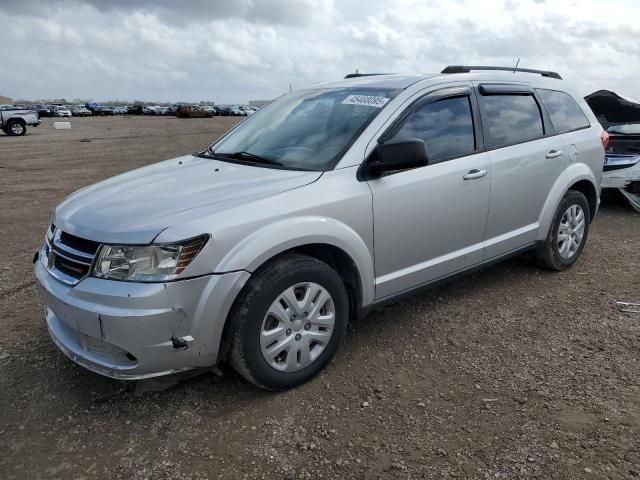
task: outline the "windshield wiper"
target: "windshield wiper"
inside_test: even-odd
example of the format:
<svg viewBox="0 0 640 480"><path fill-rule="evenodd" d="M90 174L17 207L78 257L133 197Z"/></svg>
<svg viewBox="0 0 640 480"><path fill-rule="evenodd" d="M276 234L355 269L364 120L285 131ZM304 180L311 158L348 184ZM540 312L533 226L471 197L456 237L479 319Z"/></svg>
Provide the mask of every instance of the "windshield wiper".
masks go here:
<svg viewBox="0 0 640 480"><path fill-rule="evenodd" d="M247 160L254 163L260 163L265 164L282 166L283 164L281 162L245 151L238 151L240 152L228 153L222 153L212 152L214 156L224 158L229 158L243 160Z"/></svg>

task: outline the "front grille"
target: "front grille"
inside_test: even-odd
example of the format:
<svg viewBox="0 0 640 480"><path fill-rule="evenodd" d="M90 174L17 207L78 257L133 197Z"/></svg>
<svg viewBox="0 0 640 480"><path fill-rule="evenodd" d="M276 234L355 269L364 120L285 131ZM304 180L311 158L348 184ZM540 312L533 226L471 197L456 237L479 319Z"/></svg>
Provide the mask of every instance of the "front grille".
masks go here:
<svg viewBox="0 0 640 480"><path fill-rule="evenodd" d="M77 283L82 279L89 275L96 254L100 246L98 242L93 241L72 235L53 226L50 233L47 236L45 250L47 257L47 266L52 275L64 282L73 285Z"/></svg>
<svg viewBox="0 0 640 480"><path fill-rule="evenodd" d="M62 231L60 235L60 243L68 246L76 250L93 255L96 253L100 245L100 243L75 236Z"/></svg>
<svg viewBox="0 0 640 480"><path fill-rule="evenodd" d="M66 275L78 279L82 278L89 273L90 266L83 265L66 259L54 253L54 267Z"/></svg>

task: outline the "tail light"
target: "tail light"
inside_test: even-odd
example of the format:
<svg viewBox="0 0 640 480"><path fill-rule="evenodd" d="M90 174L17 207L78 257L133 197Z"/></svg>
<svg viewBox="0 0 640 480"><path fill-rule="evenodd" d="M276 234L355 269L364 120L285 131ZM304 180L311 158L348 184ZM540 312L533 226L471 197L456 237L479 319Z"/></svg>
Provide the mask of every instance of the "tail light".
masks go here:
<svg viewBox="0 0 640 480"><path fill-rule="evenodd" d="M601 134L601 141L604 148L606 149L608 145L609 141L609 134L605 131L604 130Z"/></svg>

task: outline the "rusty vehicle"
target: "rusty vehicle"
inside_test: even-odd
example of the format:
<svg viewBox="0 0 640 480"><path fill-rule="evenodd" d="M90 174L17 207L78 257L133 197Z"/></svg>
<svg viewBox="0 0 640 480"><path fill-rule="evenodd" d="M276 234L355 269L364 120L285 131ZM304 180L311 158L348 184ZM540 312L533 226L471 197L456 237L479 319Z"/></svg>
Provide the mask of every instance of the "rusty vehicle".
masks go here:
<svg viewBox="0 0 640 480"><path fill-rule="evenodd" d="M193 105L181 105L176 112L176 116L179 118L209 118L213 116L211 112L204 109L199 106Z"/></svg>

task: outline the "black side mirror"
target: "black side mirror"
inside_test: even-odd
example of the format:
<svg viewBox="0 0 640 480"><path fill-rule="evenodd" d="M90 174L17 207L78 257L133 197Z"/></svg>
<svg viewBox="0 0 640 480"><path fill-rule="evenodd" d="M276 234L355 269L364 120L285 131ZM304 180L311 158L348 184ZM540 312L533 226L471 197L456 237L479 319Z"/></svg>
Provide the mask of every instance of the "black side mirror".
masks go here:
<svg viewBox="0 0 640 480"><path fill-rule="evenodd" d="M425 144L422 139L413 138L396 141L390 141L379 145L376 150L368 165L368 171L373 177L383 172L394 171L421 167L428 165L428 158Z"/></svg>

